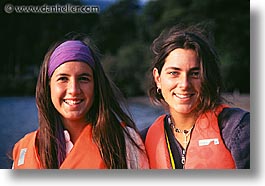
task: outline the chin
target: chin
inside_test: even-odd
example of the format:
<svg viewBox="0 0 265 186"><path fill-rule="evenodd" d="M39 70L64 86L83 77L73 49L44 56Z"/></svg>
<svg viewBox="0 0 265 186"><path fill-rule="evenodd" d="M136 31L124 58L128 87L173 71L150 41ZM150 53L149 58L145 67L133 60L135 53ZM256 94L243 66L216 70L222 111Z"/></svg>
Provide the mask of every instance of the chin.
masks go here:
<svg viewBox="0 0 265 186"><path fill-rule="evenodd" d="M179 107L175 107L174 110L179 113L186 114L192 113L194 109L190 107L181 107L177 106Z"/></svg>

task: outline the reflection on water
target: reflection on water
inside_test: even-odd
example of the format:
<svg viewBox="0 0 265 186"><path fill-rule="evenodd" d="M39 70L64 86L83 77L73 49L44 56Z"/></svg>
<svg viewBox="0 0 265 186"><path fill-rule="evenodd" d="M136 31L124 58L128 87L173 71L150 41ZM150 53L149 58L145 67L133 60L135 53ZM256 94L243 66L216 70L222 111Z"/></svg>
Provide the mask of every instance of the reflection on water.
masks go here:
<svg viewBox="0 0 265 186"><path fill-rule="evenodd" d="M7 157L7 153L11 151L13 145L21 138L27 133L36 130L38 126L37 117L37 109L35 103L35 98L31 97L10 97L8 98L0 98L0 127L1 125L0 134L0 139L1 143L0 148L0 168L5 169L10 168L12 163ZM129 109L136 124L139 129L140 130L150 125L157 117L163 113L163 109L149 105L147 101L142 102L137 99L131 99L129 102Z"/></svg>

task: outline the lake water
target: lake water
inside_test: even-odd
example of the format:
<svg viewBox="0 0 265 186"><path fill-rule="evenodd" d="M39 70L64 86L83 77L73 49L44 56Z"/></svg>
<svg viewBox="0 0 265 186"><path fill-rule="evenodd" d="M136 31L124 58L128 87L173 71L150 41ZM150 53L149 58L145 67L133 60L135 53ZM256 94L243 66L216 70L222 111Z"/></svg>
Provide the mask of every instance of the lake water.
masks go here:
<svg viewBox="0 0 265 186"><path fill-rule="evenodd" d="M10 168L12 163L6 155L11 151L14 144L27 133L28 133L37 129L38 125L37 110L34 97L0 97L0 127L1 125L0 134L0 168L5 169ZM129 109L136 124L139 130L143 129L148 126L160 115L164 112L162 108L153 106L147 103L146 98L139 99L129 99Z"/></svg>

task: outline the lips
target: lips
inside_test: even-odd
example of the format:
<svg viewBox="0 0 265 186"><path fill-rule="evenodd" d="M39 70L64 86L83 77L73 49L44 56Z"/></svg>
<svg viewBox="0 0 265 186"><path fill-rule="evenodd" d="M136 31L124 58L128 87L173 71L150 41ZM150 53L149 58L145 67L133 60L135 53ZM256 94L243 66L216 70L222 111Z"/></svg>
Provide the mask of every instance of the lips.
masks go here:
<svg viewBox="0 0 265 186"><path fill-rule="evenodd" d="M80 104L83 100L84 99L66 99L62 100L65 101L63 102L71 106L72 105L76 105Z"/></svg>
<svg viewBox="0 0 265 186"><path fill-rule="evenodd" d="M182 94L174 93L175 96L180 99L188 99L195 95L194 93L190 93Z"/></svg>

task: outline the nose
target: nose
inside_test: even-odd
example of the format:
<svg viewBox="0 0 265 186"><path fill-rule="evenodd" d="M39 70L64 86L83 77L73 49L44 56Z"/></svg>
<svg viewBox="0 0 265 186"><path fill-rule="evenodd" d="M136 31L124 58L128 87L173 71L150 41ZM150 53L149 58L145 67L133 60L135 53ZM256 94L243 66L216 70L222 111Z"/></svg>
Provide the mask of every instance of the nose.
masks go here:
<svg viewBox="0 0 265 186"><path fill-rule="evenodd" d="M179 87L183 89L185 89L189 87L189 79L188 74L182 74L179 79Z"/></svg>
<svg viewBox="0 0 265 186"><path fill-rule="evenodd" d="M80 93L81 92L80 85L78 81L74 79L73 79L69 82L68 87L68 93L70 93L72 95L76 95Z"/></svg>

